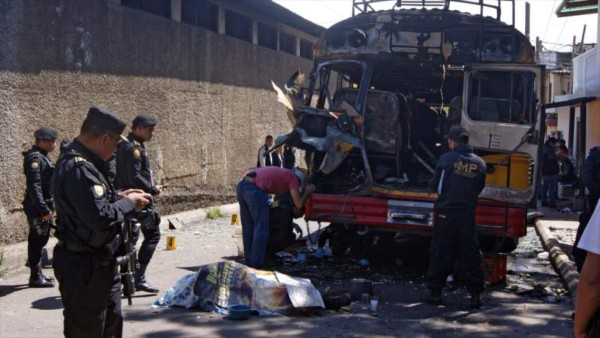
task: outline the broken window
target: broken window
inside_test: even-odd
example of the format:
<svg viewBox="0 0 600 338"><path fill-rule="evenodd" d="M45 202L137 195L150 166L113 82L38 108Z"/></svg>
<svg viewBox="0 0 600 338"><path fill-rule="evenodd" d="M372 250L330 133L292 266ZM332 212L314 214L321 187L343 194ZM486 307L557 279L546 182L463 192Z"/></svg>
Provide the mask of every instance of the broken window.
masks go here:
<svg viewBox="0 0 600 338"><path fill-rule="evenodd" d="M121 4L126 7L141 10L153 14L168 18L171 18L171 0L122 0Z"/></svg>
<svg viewBox="0 0 600 338"><path fill-rule="evenodd" d="M205 0L182 0L182 22L196 26L202 27L215 32L218 32L218 6Z"/></svg>
<svg viewBox="0 0 600 338"><path fill-rule="evenodd" d="M281 31L280 30L279 37L279 50L293 55L296 55L295 36L291 34Z"/></svg>
<svg viewBox="0 0 600 338"><path fill-rule="evenodd" d="M277 28L270 25L265 24L259 21L258 26L258 45L272 49L277 50Z"/></svg>
<svg viewBox="0 0 600 338"><path fill-rule="evenodd" d="M339 108L342 102L337 102L337 97L339 91L349 90L358 93L359 85L363 75L363 65L358 62L341 62L320 66L319 75L315 88L318 98L316 104L316 108L330 109L330 107ZM355 102L348 102L349 104L354 105Z"/></svg>
<svg viewBox="0 0 600 338"><path fill-rule="evenodd" d="M304 58L311 59L312 61L313 57L313 49L312 42L302 39L300 39L300 56Z"/></svg>
<svg viewBox="0 0 600 338"><path fill-rule="evenodd" d="M248 42L252 42L252 19L233 11L227 10L225 14L226 35L240 39Z"/></svg>
<svg viewBox="0 0 600 338"><path fill-rule="evenodd" d="M532 92L525 89L530 88L534 77L534 73L513 71L484 71L474 70L470 76L470 91L468 99L468 114L473 120L522 124L528 124L532 122L533 118L532 116L535 104Z"/></svg>

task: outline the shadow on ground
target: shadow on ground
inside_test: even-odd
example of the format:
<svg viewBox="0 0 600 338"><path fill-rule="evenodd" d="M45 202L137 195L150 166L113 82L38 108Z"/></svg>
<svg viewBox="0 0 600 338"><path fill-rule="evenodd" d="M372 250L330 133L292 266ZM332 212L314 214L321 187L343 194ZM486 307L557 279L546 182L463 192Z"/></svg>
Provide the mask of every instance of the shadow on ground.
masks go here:
<svg viewBox="0 0 600 338"><path fill-rule="evenodd" d="M49 297L36 300L32 302L32 308L42 310L53 310L62 308L62 302L60 296L55 296L57 297Z"/></svg>
<svg viewBox="0 0 600 338"><path fill-rule="evenodd" d="M28 288L28 284L18 284L16 285L0 285L0 297L3 297L13 293L14 292L26 289Z"/></svg>

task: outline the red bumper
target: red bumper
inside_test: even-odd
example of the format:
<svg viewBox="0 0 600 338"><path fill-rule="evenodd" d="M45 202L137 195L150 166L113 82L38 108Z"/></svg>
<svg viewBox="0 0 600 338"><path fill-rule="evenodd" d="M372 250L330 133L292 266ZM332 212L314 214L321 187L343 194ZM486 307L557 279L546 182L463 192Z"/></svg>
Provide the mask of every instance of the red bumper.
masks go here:
<svg viewBox="0 0 600 338"><path fill-rule="evenodd" d="M384 230L421 232L426 233L431 232L433 223L432 219L428 222L424 220L420 223L416 221L392 217L399 204L406 204L406 214L411 214L411 209L414 205L418 205L418 213L424 217L432 212L435 195L419 194L412 197L408 196L401 199L320 194L314 193L306 204L305 216L308 220L317 221L366 225L380 228ZM493 236L504 236L514 238L521 237L526 234L526 223L527 209L523 207L482 200L477 203L476 218L477 229L480 233Z"/></svg>

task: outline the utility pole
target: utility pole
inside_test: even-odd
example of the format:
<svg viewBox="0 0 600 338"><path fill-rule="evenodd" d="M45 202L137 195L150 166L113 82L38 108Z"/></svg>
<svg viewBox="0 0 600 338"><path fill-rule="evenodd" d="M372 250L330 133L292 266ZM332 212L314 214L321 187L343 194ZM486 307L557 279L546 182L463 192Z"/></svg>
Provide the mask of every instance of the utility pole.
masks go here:
<svg viewBox="0 0 600 338"><path fill-rule="evenodd" d="M527 2L525 4L525 35L529 41L530 35L530 4L531 3Z"/></svg>
<svg viewBox="0 0 600 338"><path fill-rule="evenodd" d="M539 38L539 36L536 37L535 51L536 63L540 63L540 54L542 43L542 42Z"/></svg>
<svg viewBox="0 0 600 338"><path fill-rule="evenodd" d="M584 40L586 32L586 26L588 25L584 24L582 36L580 46L579 52L582 52L584 44Z"/></svg>

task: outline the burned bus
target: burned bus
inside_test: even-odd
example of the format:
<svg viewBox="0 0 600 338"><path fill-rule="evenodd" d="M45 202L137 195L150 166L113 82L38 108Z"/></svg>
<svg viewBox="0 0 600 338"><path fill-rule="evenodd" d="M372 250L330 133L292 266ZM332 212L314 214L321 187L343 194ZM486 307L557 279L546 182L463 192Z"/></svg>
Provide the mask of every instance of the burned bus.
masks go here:
<svg viewBox="0 0 600 338"><path fill-rule="evenodd" d="M544 127L540 106L543 101L543 66L534 64L534 49L527 38L514 27L514 0L353 0L354 15L326 30L315 47L315 59L307 87L302 86L302 75L296 73L279 93L294 127L290 133L277 138L275 147L285 143L305 150L309 176L318 189L306 204L305 217L310 221L328 222L343 229L356 229L359 235L369 232L392 233L396 236L431 236L434 221L433 212L436 195L427 189L438 158L448 149L443 137L452 125L460 125L470 132L470 144L488 166L486 186L480 195L476 212L476 223L483 251L509 252L515 249L519 238L526 234L527 207L535 203ZM512 8L512 25L500 20L503 7ZM477 8L474 15L460 10L469 6ZM387 3L391 9L375 10Z"/></svg>

